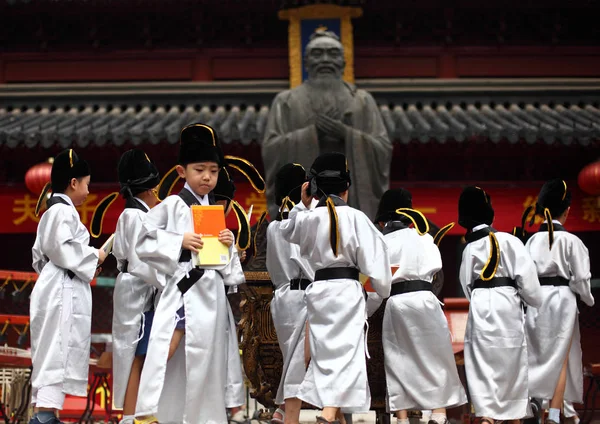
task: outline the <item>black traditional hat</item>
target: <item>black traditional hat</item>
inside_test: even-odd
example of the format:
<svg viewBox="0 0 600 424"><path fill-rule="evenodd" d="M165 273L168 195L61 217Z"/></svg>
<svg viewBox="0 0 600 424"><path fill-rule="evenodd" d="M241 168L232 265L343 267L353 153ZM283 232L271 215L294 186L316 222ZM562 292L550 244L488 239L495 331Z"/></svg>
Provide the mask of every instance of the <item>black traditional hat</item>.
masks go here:
<svg viewBox="0 0 600 424"><path fill-rule="evenodd" d="M306 171L302 165L295 163L287 163L280 168L275 177L275 190L276 204L281 207L283 199L287 197L295 204L299 203L301 200L301 189L302 185L306 180Z"/></svg>
<svg viewBox="0 0 600 424"><path fill-rule="evenodd" d="M140 149L127 150L121 157L118 166L118 177L121 188L120 192L123 197L127 199L145 191L155 188L160 182L159 172L154 164L150 159L145 152Z"/></svg>
<svg viewBox="0 0 600 424"><path fill-rule="evenodd" d="M399 188L395 189L390 189L385 192L381 198L374 222L376 223L381 222L387 222L394 219L398 219L399 217L396 213L396 209L403 208L412 208L412 196L410 192L403 188Z"/></svg>
<svg viewBox="0 0 600 424"><path fill-rule="evenodd" d="M57 193L61 193L65 191L73 178L81 178L91 174L90 168L88 164L85 160L79 158L73 149L66 149L59 153L54 159L51 172L51 181L43 189L38 199L35 211L36 217L39 213L43 202L49 192Z"/></svg>
<svg viewBox="0 0 600 424"><path fill-rule="evenodd" d="M474 186L469 186L464 189L459 198L458 213L459 217L458 224L470 231L475 226L483 224L491 225L494 219L494 211L491 202L490 196L481 188Z"/></svg>
<svg viewBox="0 0 600 424"><path fill-rule="evenodd" d="M54 159L51 172L52 191L56 193L64 192L73 178L80 178L90 175L90 168L88 164L85 160L79 158L73 149L67 149L58 154Z"/></svg>
<svg viewBox="0 0 600 424"><path fill-rule="evenodd" d="M224 164L224 156L215 130L207 125L196 123L187 126L183 128L180 134L179 164L184 166L191 163L204 162L216 162L221 168Z"/></svg>
<svg viewBox="0 0 600 424"><path fill-rule="evenodd" d="M564 213L571 204L572 195L565 181L561 179L553 179L544 184L538 196L536 208L536 213L544 217L544 210L547 209L554 218L558 217Z"/></svg>
<svg viewBox="0 0 600 424"><path fill-rule="evenodd" d="M556 218L562 215L571 205L572 196L565 181L561 179L554 179L545 183L540 191L536 205L536 214L544 217L547 222L549 237L549 247L552 248L554 237L554 230L553 217Z"/></svg>
<svg viewBox="0 0 600 424"><path fill-rule="evenodd" d="M216 201L224 200L228 202L224 210L227 210L234 196L236 189L234 182L229 173L226 167L222 167L220 171L218 176L218 180L213 192Z"/></svg>
<svg viewBox="0 0 600 424"><path fill-rule="evenodd" d="M309 175L310 182L309 191L313 196L321 197L323 195L338 194L346 191L351 184L351 180L346 157L342 153L333 152L321 154L317 157L313 163L310 170Z"/></svg>
<svg viewBox="0 0 600 424"><path fill-rule="evenodd" d="M135 207L136 201L133 197L148 190L154 189L160 182L159 172L154 164L143 150L139 149L131 149L122 154L117 167L119 183L121 188L120 193L126 201L125 207ZM98 238L102 233L102 227L105 214L118 197L119 193L113 192L108 195L98 203L93 213L90 225L90 233L94 238Z"/></svg>

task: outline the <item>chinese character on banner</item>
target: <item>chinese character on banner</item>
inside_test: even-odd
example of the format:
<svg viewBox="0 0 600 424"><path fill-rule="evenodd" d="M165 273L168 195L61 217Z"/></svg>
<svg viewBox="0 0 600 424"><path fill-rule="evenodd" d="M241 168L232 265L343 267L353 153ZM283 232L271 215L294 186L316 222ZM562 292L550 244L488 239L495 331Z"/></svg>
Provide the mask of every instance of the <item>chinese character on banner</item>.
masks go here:
<svg viewBox="0 0 600 424"><path fill-rule="evenodd" d="M98 194L89 194L86 199L84 203L76 208L80 214L81 222L86 226L90 220L93 213L95 209L96 205L94 204L98 198Z"/></svg>
<svg viewBox="0 0 600 424"><path fill-rule="evenodd" d="M582 200L583 216L583 220L590 223L600 222L600 206L597 198L593 197L587 197Z"/></svg>
<svg viewBox="0 0 600 424"><path fill-rule="evenodd" d="M537 201L537 196L528 196L523 204L523 211L530 206L535 206L535 205ZM535 225L539 225L545 220L540 216L535 216L534 226ZM532 214L535 214L535 209L534 209L527 218L526 223L528 225L531 218Z"/></svg>
<svg viewBox="0 0 600 424"><path fill-rule="evenodd" d="M254 205L253 210L253 215L260 217L263 212L267 211L267 205L266 196L263 194L252 193L245 198L245 206L247 210L250 206Z"/></svg>
<svg viewBox="0 0 600 424"><path fill-rule="evenodd" d="M32 198L29 194L25 194L22 198L18 198L14 199L13 203L13 207L12 211L16 214L20 214L20 216L13 220L13 224L18 226L22 224L29 219L35 222L39 222L39 217L35 217L35 209L37 202L37 198Z"/></svg>

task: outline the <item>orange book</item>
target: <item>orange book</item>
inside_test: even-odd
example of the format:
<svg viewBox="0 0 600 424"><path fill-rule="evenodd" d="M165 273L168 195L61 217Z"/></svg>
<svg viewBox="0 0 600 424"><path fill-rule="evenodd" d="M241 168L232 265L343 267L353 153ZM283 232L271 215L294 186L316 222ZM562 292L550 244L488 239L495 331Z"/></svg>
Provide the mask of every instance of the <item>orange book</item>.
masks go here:
<svg viewBox="0 0 600 424"><path fill-rule="evenodd" d="M363 274L359 274L359 279L362 284L367 292L375 292L374 288L373 288L369 277ZM395 273L399 268L398 266L397 266L392 266L391 269L392 277Z"/></svg>
<svg viewBox="0 0 600 424"><path fill-rule="evenodd" d="M199 251L198 255L195 255L194 265L198 266L211 265L223 265L228 263L230 259L229 254L229 248L218 240L219 233L226 228L224 209L222 205L211 205L207 206L197 205L192 205L191 209L194 228L194 232L202 236L203 246Z"/></svg>

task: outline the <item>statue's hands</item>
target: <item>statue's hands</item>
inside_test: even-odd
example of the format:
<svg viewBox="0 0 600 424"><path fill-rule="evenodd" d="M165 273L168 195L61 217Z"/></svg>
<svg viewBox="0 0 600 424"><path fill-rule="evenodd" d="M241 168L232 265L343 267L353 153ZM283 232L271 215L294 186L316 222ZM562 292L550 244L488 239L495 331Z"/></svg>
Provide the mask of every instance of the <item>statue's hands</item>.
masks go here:
<svg viewBox="0 0 600 424"><path fill-rule="evenodd" d="M346 126L339 120L334 119L328 116L323 114L316 115L316 127L318 132L335 138L341 140L345 139L346 135Z"/></svg>

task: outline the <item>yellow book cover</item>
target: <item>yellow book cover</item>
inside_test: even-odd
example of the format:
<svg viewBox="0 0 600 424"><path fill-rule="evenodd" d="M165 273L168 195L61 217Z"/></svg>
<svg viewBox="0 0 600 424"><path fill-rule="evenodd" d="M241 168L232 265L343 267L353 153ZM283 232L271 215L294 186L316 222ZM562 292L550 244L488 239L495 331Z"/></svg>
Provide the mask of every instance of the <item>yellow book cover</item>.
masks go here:
<svg viewBox="0 0 600 424"><path fill-rule="evenodd" d="M226 229L224 210L223 205L212 205L206 206L196 205L192 205L191 209L194 228L194 232L202 236L203 246L197 255L193 255L195 266L206 266L225 265L230 261L229 248L218 240L219 231Z"/></svg>

